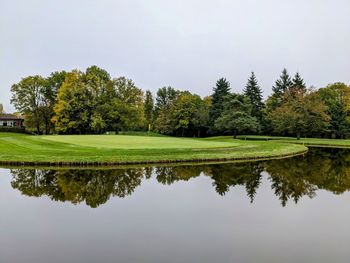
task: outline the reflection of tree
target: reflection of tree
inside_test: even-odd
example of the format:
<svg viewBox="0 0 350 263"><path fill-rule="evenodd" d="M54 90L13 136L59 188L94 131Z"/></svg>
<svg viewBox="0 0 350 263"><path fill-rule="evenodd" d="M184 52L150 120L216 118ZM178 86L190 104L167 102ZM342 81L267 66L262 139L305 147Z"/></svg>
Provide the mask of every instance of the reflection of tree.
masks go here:
<svg viewBox="0 0 350 263"><path fill-rule="evenodd" d="M228 192L229 188L237 185L241 185L245 186L246 190L251 202L253 202L256 192L261 182L261 176L262 168L261 163L252 162L250 163L224 164L212 165L209 174L212 178L214 180L213 185L215 189L218 194L223 195Z"/></svg>
<svg viewBox="0 0 350 263"><path fill-rule="evenodd" d="M85 201L88 206L96 207L108 201L111 196L117 196L122 198L132 193L141 182L144 176L149 176L152 170L140 168L138 169L116 170L59 170L55 171L47 170L27 170L23 169L11 170L13 177L12 184L13 188L18 189L24 194L30 196L37 196L48 195L52 200L61 201L69 201L75 204Z"/></svg>
<svg viewBox="0 0 350 263"><path fill-rule="evenodd" d="M142 168L95 170L35 170L17 169L11 170L13 177L11 184L13 188L20 190L25 195L39 197L45 195L56 201L68 201L74 204L83 202L92 207L96 207L107 202L112 195L122 198L132 194L144 179L149 179L154 173L158 182L165 185L169 185L181 180L185 182L202 174L210 177L213 181L213 187L218 194L225 195L233 187L237 185L245 187L248 196L252 202L261 183L262 171L265 170L269 175L272 188L284 207L289 199L297 203L302 196L315 197L317 189L325 189L336 194L340 194L350 189L350 152L346 150L330 149L311 149L305 157L299 157L261 162L230 164L198 165L174 166L170 167Z"/></svg>
<svg viewBox="0 0 350 263"><path fill-rule="evenodd" d="M316 189L323 189L328 190L336 194L342 193L350 188L350 155L348 151L336 149L311 149L305 157L299 157L280 160L275 160L269 161L264 164L265 169L269 173L272 184L272 188L281 201L283 206L286 205L287 201L290 199L297 203L300 198L305 195L311 198L315 196Z"/></svg>
<svg viewBox="0 0 350 263"><path fill-rule="evenodd" d="M326 169L321 170L318 176L314 178L318 180L312 180L311 182L317 185L319 188L328 190L336 194L341 194L350 189L350 154L349 150L341 149L329 149L323 152L322 156L323 160L327 165ZM315 161L315 166L317 163Z"/></svg>
<svg viewBox="0 0 350 263"><path fill-rule="evenodd" d="M46 170L34 170L20 169L11 170L13 178L11 183L12 187L21 191L25 195L38 197L46 194L50 193L51 198L54 200L61 200L65 198L58 184L56 175L56 171Z"/></svg>
<svg viewBox="0 0 350 263"><path fill-rule="evenodd" d="M204 167L200 166L194 165L191 166L187 165L185 166L172 166L168 167L164 166L162 167L158 167L155 169L156 177L157 181L162 184L167 185L169 185L177 181L178 181L182 180L187 181L191 178L192 178L196 177L200 175Z"/></svg>

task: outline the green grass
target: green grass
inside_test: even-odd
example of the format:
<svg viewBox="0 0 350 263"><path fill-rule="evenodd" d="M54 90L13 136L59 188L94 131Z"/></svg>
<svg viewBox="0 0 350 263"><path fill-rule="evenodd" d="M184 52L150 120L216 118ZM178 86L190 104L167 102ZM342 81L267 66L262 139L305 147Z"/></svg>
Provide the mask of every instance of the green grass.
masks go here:
<svg viewBox="0 0 350 263"><path fill-rule="evenodd" d="M70 163L74 162L81 163L90 163L94 162L105 163L135 163L183 161L203 161L233 159L258 159L290 155L305 151L307 148L302 145L293 144L274 141L250 141L234 140L230 137L217 137L201 139L178 138L163 136L158 137L154 136L107 135L77 135L55 136L37 136L24 134L6 133L0 133L0 163L22 162L27 163L55 163L59 162Z"/></svg>
<svg viewBox="0 0 350 263"><path fill-rule="evenodd" d="M244 136L246 135L240 135L242 136L238 136L238 139L250 141L266 141L277 140L280 142L287 143L302 144L308 146L312 146L333 147L350 147L350 139L333 139L311 138L300 138L300 140L296 140L298 139L294 137L286 137L268 136L250 135Z"/></svg>

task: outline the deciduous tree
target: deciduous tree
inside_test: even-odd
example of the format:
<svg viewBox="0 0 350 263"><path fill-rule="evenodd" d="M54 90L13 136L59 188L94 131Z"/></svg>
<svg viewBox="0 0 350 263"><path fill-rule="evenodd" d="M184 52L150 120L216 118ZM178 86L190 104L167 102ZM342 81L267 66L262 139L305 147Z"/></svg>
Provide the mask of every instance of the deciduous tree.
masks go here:
<svg viewBox="0 0 350 263"><path fill-rule="evenodd" d="M85 75L79 71L73 71L68 73L67 74L65 80L60 88L58 92L57 102L54 108L55 115L52 120L55 125L57 131L64 133L77 133L82 134L90 132L90 116L91 110L89 107L89 103L91 100L90 95L83 80Z"/></svg>
<svg viewBox="0 0 350 263"><path fill-rule="evenodd" d="M269 114L269 118L275 131L281 133L287 132L290 134L296 134L299 140L301 135L311 135L320 134L326 131L329 123L329 117L326 113L327 108L319 96L316 92L307 92L300 90L293 90L293 89L284 93L284 103Z"/></svg>
<svg viewBox="0 0 350 263"><path fill-rule="evenodd" d="M324 88L321 88L318 92L320 96L323 101L328 107L327 112L331 118L330 123L331 134L337 138L344 138L350 136L350 87L343 83L333 83Z"/></svg>
<svg viewBox="0 0 350 263"><path fill-rule="evenodd" d="M36 75L37 76L30 76L22 79L19 83L12 85L11 89L12 93L12 97L11 101L17 110L26 117L26 125L30 127L34 127L39 135L41 132L41 127L44 123L43 112L43 107L46 107L44 92L46 88L46 83L44 78L40 76Z"/></svg>

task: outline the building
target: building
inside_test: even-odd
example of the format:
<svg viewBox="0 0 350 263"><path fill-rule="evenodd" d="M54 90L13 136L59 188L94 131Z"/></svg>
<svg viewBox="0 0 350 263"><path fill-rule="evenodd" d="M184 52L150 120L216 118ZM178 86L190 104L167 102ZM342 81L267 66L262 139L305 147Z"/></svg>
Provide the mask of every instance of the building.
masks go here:
<svg viewBox="0 0 350 263"><path fill-rule="evenodd" d="M24 119L22 117L14 115L15 114L0 114L0 128L10 127L19 128L24 128L23 121L24 123Z"/></svg>

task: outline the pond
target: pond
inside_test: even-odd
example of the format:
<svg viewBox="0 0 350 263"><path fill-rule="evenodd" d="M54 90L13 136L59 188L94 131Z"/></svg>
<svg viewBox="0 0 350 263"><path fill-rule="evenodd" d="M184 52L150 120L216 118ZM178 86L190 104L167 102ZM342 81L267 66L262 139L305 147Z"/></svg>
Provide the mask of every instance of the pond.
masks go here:
<svg viewBox="0 0 350 263"><path fill-rule="evenodd" d="M52 263L71 262L121 262L125 263L188 262L194 263L215 262L350 262L350 226L350 151L342 149L319 149L313 148L306 155L292 158L259 162L174 166L143 167L112 169L58 169L54 170L32 169L0 169L0 262Z"/></svg>

